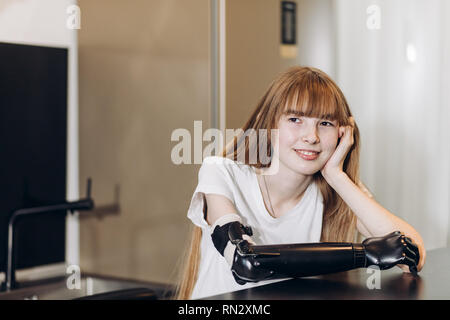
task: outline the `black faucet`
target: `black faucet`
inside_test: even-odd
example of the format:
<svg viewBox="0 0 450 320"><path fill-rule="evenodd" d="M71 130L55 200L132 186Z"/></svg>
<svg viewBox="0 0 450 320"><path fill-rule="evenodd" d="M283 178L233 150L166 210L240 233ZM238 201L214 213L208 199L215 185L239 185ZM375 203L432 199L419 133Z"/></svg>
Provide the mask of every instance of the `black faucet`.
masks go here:
<svg viewBox="0 0 450 320"><path fill-rule="evenodd" d="M16 287L15 274L14 251L14 238L15 222L18 217L47 213L51 212L67 214L67 209L72 215L75 211L90 210L94 209L94 202L90 195L91 195L91 179L89 178L87 182L87 198L78 200L79 201L65 202L60 204L27 208L19 209L13 212L13 213L9 219L8 228L8 239L7 262L5 281L1 289L8 291Z"/></svg>

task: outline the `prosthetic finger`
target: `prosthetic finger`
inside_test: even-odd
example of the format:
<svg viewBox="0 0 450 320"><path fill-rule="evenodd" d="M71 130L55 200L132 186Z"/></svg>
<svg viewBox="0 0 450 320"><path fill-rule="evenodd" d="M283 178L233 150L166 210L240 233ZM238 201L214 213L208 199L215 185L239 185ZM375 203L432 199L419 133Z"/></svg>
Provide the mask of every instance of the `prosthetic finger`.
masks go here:
<svg viewBox="0 0 450 320"><path fill-rule="evenodd" d="M417 265L417 260L416 262L417 257L416 255L410 248L406 246L404 250L404 252L408 258L412 259Z"/></svg>
<svg viewBox="0 0 450 320"><path fill-rule="evenodd" d="M415 275L417 275L417 266L415 261L406 255L405 254L403 262L409 267L410 272L414 274Z"/></svg>
<svg viewBox="0 0 450 320"><path fill-rule="evenodd" d="M417 269L417 265L419 260L419 256L410 247L410 245L407 237L403 237L402 241L404 245L404 252L406 264L409 266L410 272L416 275L418 271Z"/></svg>
<svg viewBox="0 0 450 320"><path fill-rule="evenodd" d="M409 245L406 240L406 237L402 235L401 239L400 240L403 246L403 252L407 254L407 256L413 259L414 261L416 258L416 254L409 246Z"/></svg>
<svg viewBox="0 0 450 320"><path fill-rule="evenodd" d="M416 264L419 264L420 259L420 255L418 247L409 237L405 237L405 241L408 245L409 249L410 249L415 253L416 259Z"/></svg>

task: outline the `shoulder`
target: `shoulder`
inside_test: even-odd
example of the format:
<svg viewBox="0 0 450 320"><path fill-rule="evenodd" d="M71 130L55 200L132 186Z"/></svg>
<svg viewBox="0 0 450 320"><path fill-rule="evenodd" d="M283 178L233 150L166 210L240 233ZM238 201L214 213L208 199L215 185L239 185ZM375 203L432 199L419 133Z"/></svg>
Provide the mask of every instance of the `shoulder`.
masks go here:
<svg viewBox="0 0 450 320"><path fill-rule="evenodd" d="M242 178L249 175L252 169L249 165L244 164L225 157L215 156L204 157L200 170L200 173L204 173L211 174L218 173L226 176L232 178Z"/></svg>

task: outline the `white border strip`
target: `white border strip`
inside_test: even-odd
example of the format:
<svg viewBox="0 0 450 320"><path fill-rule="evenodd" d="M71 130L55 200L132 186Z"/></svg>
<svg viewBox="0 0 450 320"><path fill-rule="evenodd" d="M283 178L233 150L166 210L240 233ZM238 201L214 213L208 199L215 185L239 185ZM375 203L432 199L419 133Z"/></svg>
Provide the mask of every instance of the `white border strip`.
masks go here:
<svg viewBox="0 0 450 320"><path fill-rule="evenodd" d="M74 201L79 199L79 152L78 107L78 50L77 31L73 30L71 36L71 42L72 46L69 47L68 64L68 102L67 123L68 127L67 140L67 175L66 179L67 201ZM74 264L79 266L79 228L78 213L71 214L69 213L66 219L66 263L70 265Z"/></svg>
<svg viewBox="0 0 450 320"><path fill-rule="evenodd" d="M226 118L226 4L225 0L219 0L219 113L220 129L224 135L225 134Z"/></svg>

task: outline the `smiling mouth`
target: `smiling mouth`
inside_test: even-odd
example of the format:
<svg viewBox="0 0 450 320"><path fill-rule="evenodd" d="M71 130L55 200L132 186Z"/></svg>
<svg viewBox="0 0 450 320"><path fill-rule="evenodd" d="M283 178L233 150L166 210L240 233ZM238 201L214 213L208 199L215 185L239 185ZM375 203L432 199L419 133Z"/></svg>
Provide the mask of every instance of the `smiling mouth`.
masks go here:
<svg viewBox="0 0 450 320"><path fill-rule="evenodd" d="M317 155L320 153L320 152L308 150L294 149L294 151L296 151L298 153L310 156Z"/></svg>
<svg viewBox="0 0 450 320"><path fill-rule="evenodd" d="M297 154L299 156L303 159L306 160L314 160L318 158L320 152L315 151L307 150L294 149L294 150Z"/></svg>

